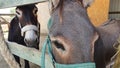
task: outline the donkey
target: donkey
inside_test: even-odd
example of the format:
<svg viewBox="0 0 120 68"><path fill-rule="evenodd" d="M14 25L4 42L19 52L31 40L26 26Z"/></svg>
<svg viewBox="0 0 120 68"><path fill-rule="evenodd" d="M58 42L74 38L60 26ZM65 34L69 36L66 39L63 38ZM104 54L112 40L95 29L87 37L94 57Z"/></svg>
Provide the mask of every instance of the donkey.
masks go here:
<svg viewBox="0 0 120 68"><path fill-rule="evenodd" d="M113 45L118 44L118 42L117 41L120 35L120 20L112 19L109 20L105 22L105 23L98 27L95 28L98 30L99 34L103 41L104 46L106 51L105 54L106 61L107 61L111 60L111 56L112 58L113 56L116 52L116 49L114 48L118 47Z"/></svg>
<svg viewBox="0 0 120 68"><path fill-rule="evenodd" d="M38 49L39 49L39 40L40 32L39 34L40 30L40 24L38 22L37 18L37 14L38 8L34 5L36 4L29 4L31 5L17 6L16 9L16 15L12 20L10 23L9 33L8 36L8 41L15 42L19 44L21 44L28 47L32 47ZM30 68L29 63L26 59L25 62L25 68ZM20 64L20 58L18 56L14 55L17 62Z"/></svg>
<svg viewBox="0 0 120 68"><path fill-rule="evenodd" d="M91 23L87 13L87 7L94 1L92 0L51 0L52 8L51 18L52 24L49 30L49 33L51 41L53 45L52 46L52 51L55 61L62 64L74 64L91 62L95 62L96 66L96 68L106 68L106 64L107 65L109 61L110 63L110 58L114 55L116 51L113 46L113 45L117 39L118 35L119 37L119 32L116 31L120 31L120 27L116 24L120 24L119 23L113 24L103 25L99 27L94 27L92 23ZM113 27L114 32L110 31L112 27ZM116 34L117 32L117 36Z"/></svg>

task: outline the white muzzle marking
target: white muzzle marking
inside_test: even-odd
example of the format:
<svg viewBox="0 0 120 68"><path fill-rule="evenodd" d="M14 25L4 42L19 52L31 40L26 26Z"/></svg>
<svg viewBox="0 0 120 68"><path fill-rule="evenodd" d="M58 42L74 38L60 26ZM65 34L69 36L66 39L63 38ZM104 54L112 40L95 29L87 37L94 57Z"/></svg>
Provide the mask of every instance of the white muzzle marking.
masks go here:
<svg viewBox="0 0 120 68"><path fill-rule="evenodd" d="M21 36L24 36L24 33L29 31L30 34L33 33L33 31L35 35L35 32L34 31L40 32L39 31L37 27L38 26L32 25L27 25L25 26L21 29ZM28 32L27 34L29 35ZM30 33L30 32L31 32L31 33Z"/></svg>
<svg viewBox="0 0 120 68"><path fill-rule="evenodd" d="M37 36L34 30L28 30L30 31L26 31L25 34L25 39L28 40L35 41L37 38Z"/></svg>

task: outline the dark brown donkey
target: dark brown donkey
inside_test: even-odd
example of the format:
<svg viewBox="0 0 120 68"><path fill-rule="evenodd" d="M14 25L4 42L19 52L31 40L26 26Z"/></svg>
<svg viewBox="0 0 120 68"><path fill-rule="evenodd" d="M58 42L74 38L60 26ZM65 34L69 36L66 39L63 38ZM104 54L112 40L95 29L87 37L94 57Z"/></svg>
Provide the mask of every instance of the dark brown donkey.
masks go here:
<svg viewBox="0 0 120 68"><path fill-rule="evenodd" d="M106 21L104 24L98 27L97 28L98 31L101 38L102 38L104 47L105 47L105 58L106 64L110 61L112 56L116 53L116 51L113 45L116 44L117 44L117 39L119 38L120 34L120 20L111 19L111 20Z"/></svg>
<svg viewBox="0 0 120 68"><path fill-rule="evenodd" d="M38 23L37 16L37 12L38 10L36 6L34 5L36 4L32 4L28 5L20 6L16 7L16 15L12 20L10 23L9 33L8 40L12 42L17 42L15 43L21 44L25 46L32 47L38 49L39 49L39 39L40 33L39 35L40 29L40 24ZM27 60L25 60L25 68L29 68L29 64ZM16 62L17 61L20 65L20 59L19 57L15 55Z"/></svg>
<svg viewBox="0 0 120 68"><path fill-rule="evenodd" d="M110 60L110 58L114 55L115 51L112 45L113 45L116 40L118 36L118 35L120 33L116 31L120 30L118 29L120 28L116 25L119 23L115 24L110 24L101 26L98 28L94 27L92 23L90 21L87 12L87 7L91 4L93 0L52 0L52 11L51 18L53 23L50 29L49 28L50 38L53 44L52 46L53 50L52 52L56 62L63 64L73 64L80 63L95 62L97 68L105 68L107 64ZM110 31L114 26L113 30L115 31L111 32L113 31ZM116 32L119 33L115 36L116 33L113 32L115 32Z"/></svg>

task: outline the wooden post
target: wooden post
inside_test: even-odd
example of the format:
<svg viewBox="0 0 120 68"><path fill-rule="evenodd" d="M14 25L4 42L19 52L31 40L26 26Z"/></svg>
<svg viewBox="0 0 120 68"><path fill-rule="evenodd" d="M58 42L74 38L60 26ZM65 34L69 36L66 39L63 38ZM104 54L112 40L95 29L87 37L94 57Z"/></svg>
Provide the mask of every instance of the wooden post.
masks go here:
<svg viewBox="0 0 120 68"><path fill-rule="evenodd" d="M0 26L0 51L5 60L8 64L10 67L11 68L20 68L19 65L15 60L12 54L9 50L5 42L2 29L1 27L1 23Z"/></svg>

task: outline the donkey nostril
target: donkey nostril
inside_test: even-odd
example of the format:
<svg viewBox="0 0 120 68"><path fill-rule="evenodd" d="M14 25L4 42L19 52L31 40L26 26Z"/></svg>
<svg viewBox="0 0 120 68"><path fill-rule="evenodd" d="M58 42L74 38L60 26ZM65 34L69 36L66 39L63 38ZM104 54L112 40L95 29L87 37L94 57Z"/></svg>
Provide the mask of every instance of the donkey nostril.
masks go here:
<svg viewBox="0 0 120 68"><path fill-rule="evenodd" d="M39 42L40 41L36 38L37 39L24 39L24 42L27 44L35 44Z"/></svg>
<svg viewBox="0 0 120 68"><path fill-rule="evenodd" d="M25 43L29 43L28 42L25 38L24 41Z"/></svg>
<svg viewBox="0 0 120 68"><path fill-rule="evenodd" d="M38 38L34 41L37 42L39 41Z"/></svg>

